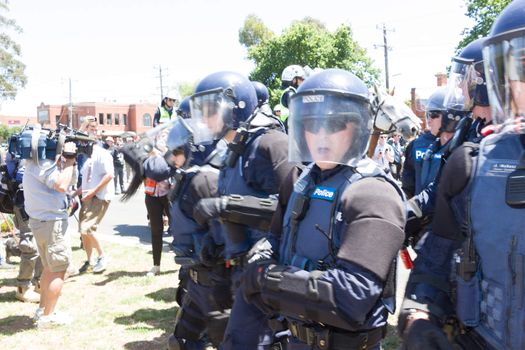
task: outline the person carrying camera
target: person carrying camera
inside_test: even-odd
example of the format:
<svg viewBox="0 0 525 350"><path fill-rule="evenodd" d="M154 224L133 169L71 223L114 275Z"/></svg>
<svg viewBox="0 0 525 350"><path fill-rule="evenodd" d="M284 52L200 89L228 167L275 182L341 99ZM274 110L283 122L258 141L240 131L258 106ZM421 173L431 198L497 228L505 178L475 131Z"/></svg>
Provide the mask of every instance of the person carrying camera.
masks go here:
<svg viewBox="0 0 525 350"><path fill-rule="evenodd" d="M23 186L25 190L25 209L29 217L29 225L33 233L43 265L43 270L40 282L41 287L40 306L36 311L34 319L37 327L68 324L71 320L67 314L57 312L55 308L62 289L65 273L71 260L71 246L66 234L68 223L67 202L66 193L70 187L76 183L77 173L75 169L76 146L72 141L64 144L62 153L55 162L51 160L45 160L27 159L23 182Z"/></svg>
<svg viewBox="0 0 525 350"><path fill-rule="evenodd" d="M394 162L394 153L391 147L387 142L388 135L382 133L379 137L376 147L374 151L373 159L379 166L383 170L387 173L391 172L390 171L390 163Z"/></svg>

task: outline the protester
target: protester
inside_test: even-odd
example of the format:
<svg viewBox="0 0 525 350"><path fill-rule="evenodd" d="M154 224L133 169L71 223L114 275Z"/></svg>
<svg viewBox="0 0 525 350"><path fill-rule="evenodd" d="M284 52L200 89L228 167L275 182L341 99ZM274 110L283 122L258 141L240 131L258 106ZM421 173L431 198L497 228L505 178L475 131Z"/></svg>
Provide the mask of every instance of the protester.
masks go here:
<svg viewBox="0 0 525 350"><path fill-rule="evenodd" d="M82 184L77 193L82 195L82 203L79 220L80 232L84 248L87 255L87 260L79 270L80 273L90 272L99 273L103 272L107 267L108 259L97 236L95 235L98 225L104 216L114 195L113 186L108 186L114 176L113 160L109 152L97 144L94 144L92 154L86 161L81 171L82 177ZM87 131L90 137L94 138L98 138L97 131L98 124L95 118L87 119ZM97 249L98 257L96 261L92 260L92 255L93 249Z"/></svg>

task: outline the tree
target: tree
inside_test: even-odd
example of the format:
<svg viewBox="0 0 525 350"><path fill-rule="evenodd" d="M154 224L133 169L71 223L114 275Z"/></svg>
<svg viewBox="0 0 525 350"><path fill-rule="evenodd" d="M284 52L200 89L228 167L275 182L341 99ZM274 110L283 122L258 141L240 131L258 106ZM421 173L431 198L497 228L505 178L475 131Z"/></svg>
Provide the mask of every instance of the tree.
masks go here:
<svg viewBox="0 0 525 350"><path fill-rule="evenodd" d="M192 95L195 90L197 83L197 81L191 82L183 81L185 82L180 82L178 85L178 89L180 93L182 98Z"/></svg>
<svg viewBox="0 0 525 350"><path fill-rule="evenodd" d="M7 142L12 134L19 133L21 129L20 127L10 127L6 126L8 125L0 124L0 142Z"/></svg>
<svg viewBox="0 0 525 350"><path fill-rule="evenodd" d="M14 99L17 93L19 88L23 88L27 82L27 78L25 74L25 65L19 59L21 52L20 45L15 42L8 34L9 31L13 31L19 33L23 30L18 26L14 20L8 18L1 13L9 12L8 1L6 0L2 0L0 3L0 26L2 29L0 35L0 100Z"/></svg>
<svg viewBox="0 0 525 350"><path fill-rule="evenodd" d="M248 58L252 59L256 65L255 69L251 72L250 79L263 82L270 89L270 102L274 104L278 103L282 92L280 88L281 83L280 76L283 69L287 66L292 64L307 65L312 68L341 68L351 71L370 85L378 81L380 71L372 66L372 60L368 57L366 51L353 38L351 28L345 25L341 26L333 32L328 31L322 23L312 18L305 18L304 20L293 22L289 28L285 29L280 36L274 36L249 47L248 52Z"/></svg>
<svg viewBox="0 0 525 350"><path fill-rule="evenodd" d="M272 37L273 37L274 33L267 28L260 18L255 15L251 14L246 17L243 27L239 31L239 42L247 48L260 44L263 41Z"/></svg>
<svg viewBox="0 0 525 350"><path fill-rule="evenodd" d="M467 8L466 16L474 20L475 25L471 28L465 28L462 33L463 37L457 46L456 50L459 52L460 50L471 42L481 37L487 36L490 32L491 27L494 21L499 14L512 0L464 0Z"/></svg>

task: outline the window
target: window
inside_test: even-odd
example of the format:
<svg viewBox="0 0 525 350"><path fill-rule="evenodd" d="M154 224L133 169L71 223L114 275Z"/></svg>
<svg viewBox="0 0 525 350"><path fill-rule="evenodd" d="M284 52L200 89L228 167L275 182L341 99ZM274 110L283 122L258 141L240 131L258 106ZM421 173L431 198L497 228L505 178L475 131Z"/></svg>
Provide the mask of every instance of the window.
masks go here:
<svg viewBox="0 0 525 350"><path fill-rule="evenodd" d="M112 116L109 112L107 115L106 113L106 125L112 125Z"/></svg>
<svg viewBox="0 0 525 350"><path fill-rule="evenodd" d="M98 120L99 120L99 124L102 125L104 124L104 115L103 113L99 113Z"/></svg>
<svg viewBox="0 0 525 350"><path fill-rule="evenodd" d="M152 119L150 114L146 113L143 116L143 125L148 127L152 126Z"/></svg>
<svg viewBox="0 0 525 350"><path fill-rule="evenodd" d="M122 116L122 123L123 125L127 125L127 116L128 115L124 114Z"/></svg>
<svg viewBox="0 0 525 350"><path fill-rule="evenodd" d="M120 123L120 118L119 113L115 113L114 121L115 125L119 125Z"/></svg>

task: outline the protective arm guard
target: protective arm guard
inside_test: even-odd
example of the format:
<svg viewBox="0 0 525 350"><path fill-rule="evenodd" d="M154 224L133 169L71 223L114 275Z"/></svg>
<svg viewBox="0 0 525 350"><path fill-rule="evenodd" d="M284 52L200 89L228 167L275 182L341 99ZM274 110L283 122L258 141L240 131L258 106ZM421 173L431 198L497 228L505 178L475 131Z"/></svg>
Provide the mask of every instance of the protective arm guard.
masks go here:
<svg viewBox="0 0 525 350"><path fill-rule="evenodd" d="M220 212L220 218L225 221L232 223L245 225L251 228L262 231L266 231L269 229L272 218L277 206L277 199L269 198L260 198L252 196L229 195L227 201L226 208Z"/></svg>
<svg viewBox="0 0 525 350"><path fill-rule="evenodd" d="M270 265L264 275L262 282L261 295L262 299L267 306L282 315L296 319L304 320L308 320L312 322L325 324L343 329L354 330L359 327L359 323L349 321L342 316L339 310L334 294L334 289L332 283L321 279L322 271L315 271L309 272L292 267L279 265Z"/></svg>
<svg viewBox="0 0 525 350"><path fill-rule="evenodd" d="M291 318L310 321L352 331L360 329L366 320L366 316L377 301L383 291L373 278L369 279L364 275L350 273L337 269L326 271L315 271L309 272L291 267L276 265L270 265L263 277L261 292L261 296L266 305L280 314ZM348 304L352 304L353 315L344 312L337 297L337 293L344 294ZM331 278L336 275L338 280ZM342 284L340 279L346 279Z"/></svg>

